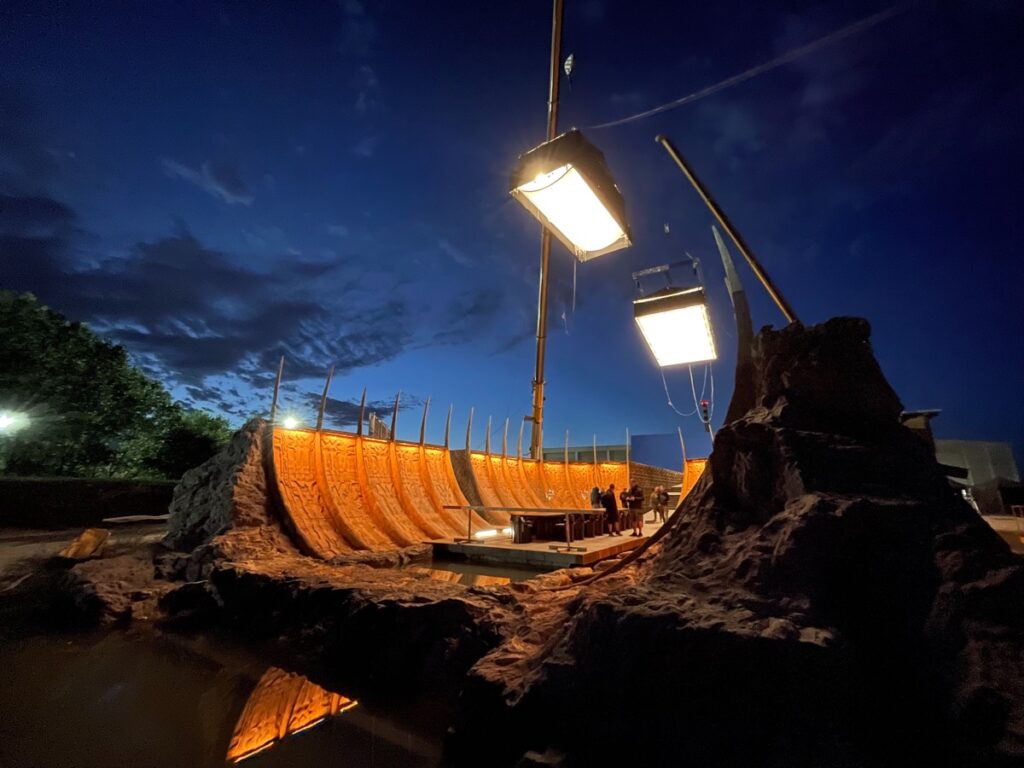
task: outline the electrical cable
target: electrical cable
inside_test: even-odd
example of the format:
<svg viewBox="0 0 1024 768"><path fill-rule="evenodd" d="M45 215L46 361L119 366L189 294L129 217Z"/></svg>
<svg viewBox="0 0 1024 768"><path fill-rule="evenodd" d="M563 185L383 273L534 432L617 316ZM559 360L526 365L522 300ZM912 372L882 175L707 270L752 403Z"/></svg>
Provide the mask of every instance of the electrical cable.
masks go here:
<svg viewBox="0 0 1024 768"><path fill-rule="evenodd" d="M853 23L804 45L790 50L776 57L756 66L680 98L633 115L588 127L591 130L614 127L646 118L684 105L734 86L822 49L832 44L861 33L907 10L911 3L894 6Z"/></svg>
<svg viewBox="0 0 1024 768"><path fill-rule="evenodd" d="M680 416L687 417L694 415L696 412L696 407L693 412L687 413L683 413L676 408L673 402L667 385L667 381L665 377L664 370L659 365L659 372L660 372L668 404L671 409Z"/></svg>

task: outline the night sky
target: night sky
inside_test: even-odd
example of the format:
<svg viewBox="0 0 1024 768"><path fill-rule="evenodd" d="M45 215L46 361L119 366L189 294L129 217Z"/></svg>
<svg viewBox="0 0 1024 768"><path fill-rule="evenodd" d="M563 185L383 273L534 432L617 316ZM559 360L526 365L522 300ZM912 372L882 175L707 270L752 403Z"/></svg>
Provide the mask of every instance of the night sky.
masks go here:
<svg viewBox="0 0 1024 768"><path fill-rule="evenodd" d="M418 402L433 396L429 438L440 439L444 410L453 402L459 443L469 406L476 406L477 444L487 415L516 424L530 407L540 226L506 194L515 157L544 139L550 15L547 1L487 2L55 2L7 0L0 5L0 287L31 291L48 305L125 345L138 363L167 382L177 397L240 420L267 407L277 358L287 354L285 409L311 422L326 369L334 363L335 424L342 423L365 386L374 402L404 393L399 437L418 434ZM1018 2L920 2L858 36L691 104L619 127L586 129L689 94L890 6L881 3L567 1L562 53L576 56L571 86L564 78L560 128L579 127L603 150L627 202L635 246L579 266L572 312L573 258L558 243L553 249L545 443L560 446L569 427L575 443L624 441L624 433L670 432L682 424L695 454L708 450L699 422L670 411L659 374L632 320L633 271L693 254L703 261L721 357L714 367L717 427L731 393L735 335L707 211L653 137L665 132L689 159L807 324L843 314L868 318L879 362L908 409L941 408L934 426L939 437L1013 441L1020 461L1024 421L1022 202L1024 198L1024 5ZM783 319L741 265L757 327ZM667 375L679 411L694 409L686 369Z"/></svg>

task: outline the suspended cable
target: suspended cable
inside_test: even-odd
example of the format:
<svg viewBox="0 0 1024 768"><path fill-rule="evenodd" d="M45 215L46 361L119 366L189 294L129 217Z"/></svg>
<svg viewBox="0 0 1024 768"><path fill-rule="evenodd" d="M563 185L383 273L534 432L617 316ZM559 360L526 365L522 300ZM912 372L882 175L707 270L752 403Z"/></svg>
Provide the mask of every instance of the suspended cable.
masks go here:
<svg viewBox="0 0 1024 768"><path fill-rule="evenodd" d="M683 413L677 409L673 402L667 385L667 381L665 377L664 370L659 367L667 400L669 406L674 412L683 417L688 417L694 415L696 412L696 408L693 412L687 413Z"/></svg>
<svg viewBox="0 0 1024 768"><path fill-rule="evenodd" d="M619 119L591 126L591 130L618 126L646 118L684 105L714 94L784 65L845 39L864 32L881 23L907 10L911 3L894 6L835 31L809 43L790 50L776 57L726 79L680 98L639 113Z"/></svg>

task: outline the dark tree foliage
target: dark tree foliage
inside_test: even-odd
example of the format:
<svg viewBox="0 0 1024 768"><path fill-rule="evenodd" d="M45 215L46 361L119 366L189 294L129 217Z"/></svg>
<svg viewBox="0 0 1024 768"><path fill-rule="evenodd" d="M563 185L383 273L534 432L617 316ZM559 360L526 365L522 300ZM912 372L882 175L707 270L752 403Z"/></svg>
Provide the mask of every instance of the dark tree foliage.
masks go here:
<svg viewBox="0 0 1024 768"><path fill-rule="evenodd" d="M0 434L0 473L19 475L131 478L174 478L210 457L231 435L225 419L188 409L173 401L164 387L131 365L124 348L105 341L84 325L67 321L62 315L39 304L33 295L0 291L0 412L24 415L24 428Z"/></svg>

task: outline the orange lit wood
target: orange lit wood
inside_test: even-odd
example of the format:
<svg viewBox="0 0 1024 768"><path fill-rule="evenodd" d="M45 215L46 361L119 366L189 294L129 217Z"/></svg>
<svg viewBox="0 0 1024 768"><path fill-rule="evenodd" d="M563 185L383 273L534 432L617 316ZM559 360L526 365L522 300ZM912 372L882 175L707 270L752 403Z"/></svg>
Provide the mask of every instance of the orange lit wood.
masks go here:
<svg viewBox="0 0 1024 768"><path fill-rule="evenodd" d="M402 546L409 546L429 538L428 534L415 526L411 518L412 510L404 508L394 482L390 461L390 443L385 440L363 438L357 441L358 470L365 496L376 520L384 527L392 540Z"/></svg>
<svg viewBox="0 0 1024 768"><path fill-rule="evenodd" d="M347 538L356 549L382 551L398 547L373 515L364 493L364 484L360 477L357 456L357 437L352 435L320 433L319 440L324 485L327 491L327 509L339 522Z"/></svg>
<svg viewBox="0 0 1024 768"><path fill-rule="evenodd" d="M288 736L310 728L327 719L357 706L357 701L326 690L303 677L277 668L270 668L264 674L250 695L236 724L227 750L227 761L236 763L271 748Z"/></svg>
<svg viewBox="0 0 1024 768"><path fill-rule="evenodd" d="M685 465L685 469L682 480L681 499L685 498L703 473L707 462L705 458L687 459Z"/></svg>
<svg viewBox="0 0 1024 768"><path fill-rule="evenodd" d="M450 509L444 509L445 506L466 506L468 502L461 490L454 473L448 449L432 446L424 446L422 452L422 462L424 483L431 495L432 502L441 515L449 522L450 528L460 536L466 535L466 518L464 514ZM488 522L474 512L471 517L474 530L491 526Z"/></svg>
<svg viewBox="0 0 1024 768"><path fill-rule="evenodd" d="M310 553L325 559L350 552L352 547L339 531L336 518L328 513L322 489L315 454L314 433L303 431L274 429L272 438L274 474L280 496L291 523L289 527L303 549Z"/></svg>
<svg viewBox="0 0 1024 768"><path fill-rule="evenodd" d="M596 485L595 471L593 463L572 462L567 465L567 470L570 496L573 500L573 507L589 507L590 490ZM616 485L616 491L620 487Z"/></svg>

